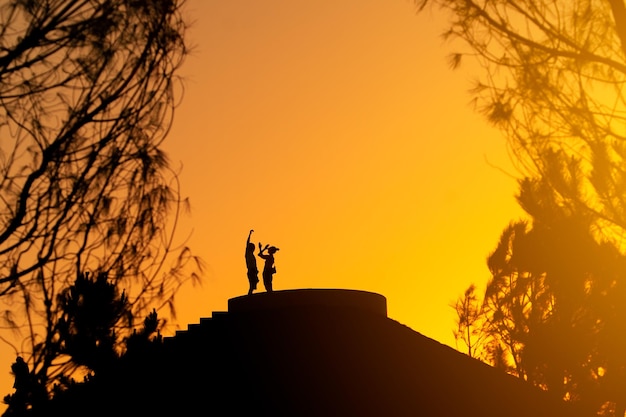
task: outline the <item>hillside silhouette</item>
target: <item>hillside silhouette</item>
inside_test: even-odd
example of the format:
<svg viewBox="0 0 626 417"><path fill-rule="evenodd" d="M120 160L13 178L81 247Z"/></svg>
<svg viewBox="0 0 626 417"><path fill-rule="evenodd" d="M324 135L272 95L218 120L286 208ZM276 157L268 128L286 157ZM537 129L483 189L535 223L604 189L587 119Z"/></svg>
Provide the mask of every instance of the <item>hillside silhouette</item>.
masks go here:
<svg viewBox="0 0 626 417"><path fill-rule="evenodd" d="M386 299L378 294L353 290L321 289L303 289L254 294L230 299L227 312L217 312L138 355L128 355L117 367L91 383L82 384L66 396L58 396L44 412L48 415L146 415L289 416L556 416L580 416L572 406L518 379L435 341L387 317Z"/></svg>

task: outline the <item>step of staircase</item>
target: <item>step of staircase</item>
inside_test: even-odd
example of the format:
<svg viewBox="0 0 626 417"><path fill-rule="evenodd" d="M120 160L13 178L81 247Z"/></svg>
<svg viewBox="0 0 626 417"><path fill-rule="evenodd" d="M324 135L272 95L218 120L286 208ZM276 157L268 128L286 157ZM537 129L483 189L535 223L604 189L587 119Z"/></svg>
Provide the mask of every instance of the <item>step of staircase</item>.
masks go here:
<svg viewBox="0 0 626 417"><path fill-rule="evenodd" d="M194 323L188 324L187 329L182 329L176 330L174 335L162 338L165 345L171 345L174 340L186 340L204 332L208 329L215 326L215 322L224 323L228 316L228 311L213 311L211 317L201 317L199 323Z"/></svg>

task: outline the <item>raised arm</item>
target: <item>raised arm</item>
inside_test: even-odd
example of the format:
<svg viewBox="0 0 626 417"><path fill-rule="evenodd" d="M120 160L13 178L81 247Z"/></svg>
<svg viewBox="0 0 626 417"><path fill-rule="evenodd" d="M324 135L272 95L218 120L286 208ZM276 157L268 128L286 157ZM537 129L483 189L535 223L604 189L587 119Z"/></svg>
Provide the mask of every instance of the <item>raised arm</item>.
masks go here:
<svg viewBox="0 0 626 417"><path fill-rule="evenodd" d="M254 231L252 228L249 232L249 233L246 243L246 249L248 245L249 244L251 239L251 235Z"/></svg>

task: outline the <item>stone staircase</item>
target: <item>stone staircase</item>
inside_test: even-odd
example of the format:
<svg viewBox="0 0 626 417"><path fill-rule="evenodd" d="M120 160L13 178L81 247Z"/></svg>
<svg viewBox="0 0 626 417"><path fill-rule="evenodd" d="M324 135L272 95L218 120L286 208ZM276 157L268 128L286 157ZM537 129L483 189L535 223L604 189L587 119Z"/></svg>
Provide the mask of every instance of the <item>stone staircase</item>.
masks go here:
<svg viewBox="0 0 626 417"><path fill-rule="evenodd" d="M166 348L174 345L174 343L184 343L195 339L196 340L205 338L209 335L215 334L218 330L223 330L226 325L229 315L227 311L213 311L211 317L201 317L199 323L194 323L188 324L187 329L178 329L173 336L168 336L163 338L163 343Z"/></svg>

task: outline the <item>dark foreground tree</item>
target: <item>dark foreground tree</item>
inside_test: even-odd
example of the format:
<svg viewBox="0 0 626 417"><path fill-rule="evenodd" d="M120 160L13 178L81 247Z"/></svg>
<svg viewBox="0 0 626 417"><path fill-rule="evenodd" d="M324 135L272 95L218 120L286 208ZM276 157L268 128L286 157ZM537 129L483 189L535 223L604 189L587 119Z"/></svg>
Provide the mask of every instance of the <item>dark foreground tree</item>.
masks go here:
<svg viewBox="0 0 626 417"><path fill-rule="evenodd" d="M159 319L155 308L146 316L140 329L133 329L132 334L121 339L115 330L127 328L132 318L125 293L118 293L117 288L109 282L105 273L95 275L79 274L74 284L58 295L62 313L56 329L53 345L49 350L61 353L57 360L63 360L63 364L55 369L60 376L56 378L51 393L47 392L44 380L36 373L31 373L26 363L19 356L11 368L15 378L15 392L4 397L4 401L8 406L3 417L13 417L67 415L69 410L80 410L82 416L90 406L90 414L109 415L100 411L106 404L93 404L94 394L100 395L100 401L105 398L109 401L116 396L114 392L100 392L107 386L124 386L119 390L137 392L137 387L132 387L131 381L120 381L119 371L125 367L138 380L153 380L159 373L159 357L163 346L160 330L165 321ZM78 369L82 372L70 372Z"/></svg>
<svg viewBox="0 0 626 417"><path fill-rule="evenodd" d="M107 272L106 285L125 295L124 308L138 323L152 308L173 307L174 294L187 278L196 278L195 273L184 273L187 266L199 266L187 247L175 247L174 235L179 209L185 205L179 194L176 175L160 147L170 128L179 89L176 73L187 52L183 37L186 26L181 11L183 0L49 0L41 1L1 0L0 5L0 211L0 300L3 310L4 329L9 327L27 340L14 350L24 355L40 382L49 387L65 374L60 356L71 352L59 350L59 332L64 329L70 336L82 324L64 322L63 300L71 304L72 296L66 292L85 271ZM132 331L133 322L128 319L123 327L116 321L116 336L97 343L116 343ZM74 339L65 349L73 349L80 343L90 343L89 339Z"/></svg>
<svg viewBox="0 0 626 417"><path fill-rule="evenodd" d="M496 126L504 131L520 174L520 202L533 221L512 223L504 232L498 246L488 260L493 279L488 284L482 309L482 329L491 335L488 353L496 361L508 360L506 367L519 376L605 414L623 416L626 378L623 358L623 320L626 316L625 292L624 241L626 229L626 8L624 0L415 0L420 10L430 3L440 7L452 17L444 36L461 41L460 50L451 57L452 67L458 66L468 57L475 58L483 72L472 91L478 109Z"/></svg>
<svg viewBox="0 0 626 417"><path fill-rule="evenodd" d="M599 411L604 415L624 415L626 392L626 345L622 336L626 331L626 287L623 280L626 275L626 258L611 243L599 242L590 229L590 219L582 217L575 211L567 211L554 202L552 190L545 181L523 181L519 201L532 217L532 222L519 221L510 224L504 231L496 248L487 259L492 277L487 284L484 299L474 304L479 313L471 324L482 342L474 350L476 356L540 387L558 393L560 397L575 401L591 415Z"/></svg>

